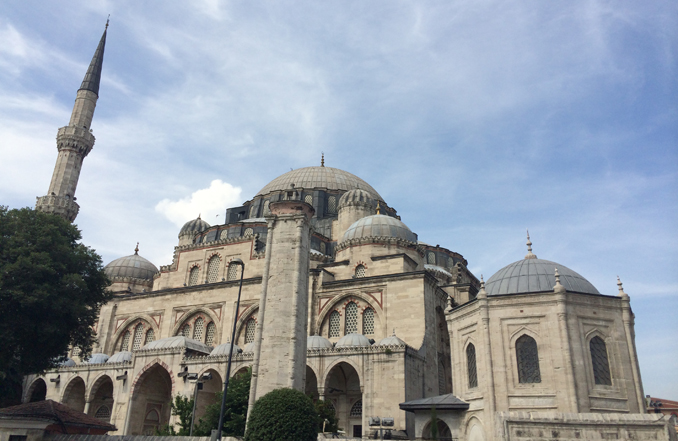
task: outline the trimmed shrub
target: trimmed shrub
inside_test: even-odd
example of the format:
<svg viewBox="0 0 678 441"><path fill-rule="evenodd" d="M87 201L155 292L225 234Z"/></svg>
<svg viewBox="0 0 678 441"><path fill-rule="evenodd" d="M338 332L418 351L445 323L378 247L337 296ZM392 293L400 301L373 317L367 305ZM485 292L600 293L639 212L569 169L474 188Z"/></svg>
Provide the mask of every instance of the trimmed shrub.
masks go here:
<svg viewBox="0 0 678 441"><path fill-rule="evenodd" d="M311 399L303 393L294 389L281 388L270 392L259 399L255 403L248 421L248 426L244 441L317 441L317 414Z"/></svg>

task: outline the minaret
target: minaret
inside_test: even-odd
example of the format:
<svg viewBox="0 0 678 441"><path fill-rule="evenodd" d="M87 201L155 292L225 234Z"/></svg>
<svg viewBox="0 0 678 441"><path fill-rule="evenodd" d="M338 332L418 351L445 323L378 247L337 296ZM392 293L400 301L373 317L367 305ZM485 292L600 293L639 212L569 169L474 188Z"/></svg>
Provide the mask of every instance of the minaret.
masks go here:
<svg viewBox="0 0 678 441"><path fill-rule="evenodd" d="M91 150L96 139L91 132L90 128L98 96L101 75L108 22L76 97L69 125L58 130L57 137L58 156L47 195L37 198L36 210L59 215L73 223L79 211L79 206L75 201L75 193L83 160Z"/></svg>

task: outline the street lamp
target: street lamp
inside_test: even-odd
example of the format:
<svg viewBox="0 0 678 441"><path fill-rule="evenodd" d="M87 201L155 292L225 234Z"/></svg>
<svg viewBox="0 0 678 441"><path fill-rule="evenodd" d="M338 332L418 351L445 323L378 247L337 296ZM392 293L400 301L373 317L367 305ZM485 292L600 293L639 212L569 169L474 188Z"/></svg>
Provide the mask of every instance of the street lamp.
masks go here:
<svg viewBox="0 0 678 441"><path fill-rule="evenodd" d="M232 360L233 350L235 339L236 328L239 311L239 307L242 288L245 264L241 259L235 258L229 264L236 264L241 266L241 275L235 313L233 321L233 327L231 341L229 351L229 356L225 381L224 382L224 389L221 404L219 420L217 430L217 440L221 441L226 399L229 383Z"/></svg>

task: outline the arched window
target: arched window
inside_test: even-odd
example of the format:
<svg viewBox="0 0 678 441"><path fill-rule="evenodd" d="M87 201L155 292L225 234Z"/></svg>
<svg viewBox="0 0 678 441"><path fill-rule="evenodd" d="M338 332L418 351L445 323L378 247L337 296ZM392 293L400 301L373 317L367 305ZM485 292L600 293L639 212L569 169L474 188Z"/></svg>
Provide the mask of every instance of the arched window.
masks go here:
<svg viewBox="0 0 678 441"><path fill-rule="evenodd" d="M227 276L227 280L236 280L238 277L238 267L240 266L234 263L230 263L228 267Z"/></svg>
<svg viewBox="0 0 678 441"><path fill-rule="evenodd" d="M199 267L198 266L195 266L190 270L188 284L190 286L196 285L198 282Z"/></svg>
<svg viewBox="0 0 678 441"><path fill-rule="evenodd" d="M144 335L144 331L143 333L144 328L142 323L138 323L140 324L137 324L134 330L134 335L132 347L132 350L136 350L140 348L142 344L142 339Z"/></svg>
<svg viewBox="0 0 678 441"><path fill-rule="evenodd" d="M337 213L337 201L336 196L330 196L328 199L328 213L333 214Z"/></svg>
<svg viewBox="0 0 678 441"><path fill-rule="evenodd" d="M265 215L270 215L270 209L269 204L270 206L270 202L271 201L267 200L264 202L263 213Z"/></svg>
<svg viewBox="0 0 678 441"><path fill-rule="evenodd" d="M374 310L371 308L367 308L363 313L363 335L374 335Z"/></svg>
<svg viewBox="0 0 678 441"><path fill-rule="evenodd" d="M361 278L365 277L366 273L366 269L364 265L360 264L356 266L355 271L355 278Z"/></svg>
<svg viewBox="0 0 678 441"><path fill-rule="evenodd" d="M469 388L476 388L478 385L477 369L476 362L476 353L474 344L469 344L466 349L467 362L468 380Z"/></svg>
<svg viewBox="0 0 678 441"><path fill-rule="evenodd" d="M193 339L198 341L202 341L204 326L204 321L202 317L198 317L195 322L194 325L193 335Z"/></svg>
<svg viewBox="0 0 678 441"><path fill-rule="evenodd" d="M129 351L130 334L129 330L126 330L123 334L121 341L120 347L120 351Z"/></svg>
<svg viewBox="0 0 678 441"><path fill-rule="evenodd" d="M219 235L220 240L223 240L228 238L228 231L229 230L225 229L221 231Z"/></svg>
<svg viewBox="0 0 678 441"><path fill-rule="evenodd" d="M356 401L351 408L349 417L361 417L362 415L362 401L361 399L357 401Z"/></svg>
<svg viewBox="0 0 678 441"><path fill-rule="evenodd" d="M186 337L186 338L190 338L191 333L190 332L190 326L189 324L185 324L181 329L180 331L180 335Z"/></svg>
<svg viewBox="0 0 678 441"><path fill-rule="evenodd" d="M211 347L214 343L216 331L216 326L214 322L210 322L207 326L206 331L206 335L205 344Z"/></svg>
<svg viewBox="0 0 678 441"><path fill-rule="evenodd" d="M256 325L256 321L254 318L250 318L246 323L245 338L245 343L249 343L254 341Z"/></svg>
<svg viewBox="0 0 678 441"><path fill-rule="evenodd" d="M519 383L540 383L541 381L539 363L538 349L536 341L531 337L527 335L523 335L516 340L516 354L517 358Z"/></svg>
<svg viewBox="0 0 678 441"><path fill-rule="evenodd" d="M256 218L257 211L256 206L257 205L253 205L255 204L251 205L249 214L249 218Z"/></svg>
<svg viewBox="0 0 678 441"><path fill-rule="evenodd" d="M110 420L111 412L109 407L105 405L102 405L102 406L98 408L94 416L98 419L108 422Z"/></svg>
<svg viewBox="0 0 678 441"><path fill-rule="evenodd" d="M320 252L324 254L326 254L326 246L325 242L321 242L320 245Z"/></svg>
<svg viewBox="0 0 678 441"><path fill-rule="evenodd" d="M145 345L154 341L155 340L154 331L152 328L147 331L145 340L144 345Z"/></svg>
<svg viewBox="0 0 678 441"><path fill-rule="evenodd" d="M207 283L213 283L218 281L218 275L220 264L221 259L218 255L214 255L214 256L210 258L207 268Z"/></svg>
<svg viewBox="0 0 678 441"><path fill-rule="evenodd" d="M246 228L244 231L243 236L246 237L250 237L254 235L253 229L251 228Z"/></svg>
<svg viewBox="0 0 678 441"><path fill-rule="evenodd" d="M351 302L346 306L345 327L345 334L357 333L357 328L358 308L357 303Z"/></svg>
<svg viewBox="0 0 678 441"><path fill-rule="evenodd" d="M340 315L338 311L334 311L330 314L329 323L329 337L340 337Z"/></svg>
<svg viewBox="0 0 678 441"><path fill-rule="evenodd" d="M434 252L429 251L427 254L427 263L433 265L437 264L436 263L436 256Z"/></svg>
<svg viewBox="0 0 678 441"><path fill-rule="evenodd" d="M304 196L304 202L310 205L314 204L313 203L313 196L309 194Z"/></svg>
<svg viewBox="0 0 678 441"><path fill-rule="evenodd" d="M592 364L594 375L595 384L600 385L612 385L607 352L605 343L602 338L595 336L590 341L590 348Z"/></svg>

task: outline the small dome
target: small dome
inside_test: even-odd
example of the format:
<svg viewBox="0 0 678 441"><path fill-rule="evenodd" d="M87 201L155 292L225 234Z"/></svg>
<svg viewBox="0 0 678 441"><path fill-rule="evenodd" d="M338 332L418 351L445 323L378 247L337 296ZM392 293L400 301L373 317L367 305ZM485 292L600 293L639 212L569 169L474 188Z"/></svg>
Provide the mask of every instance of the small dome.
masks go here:
<svg viewBox="0 0 678 441"><path fill-rule="evenodd" d="M101 364L106 363L109 359L108 355L101 353L93 353L85 363L90 364Z"/></svg>
<svg viewBox="0 0 678 441"><path fill-rule="evenodd" d="M355 189L347 192L343 194L339 200L338 207L340 209L345 206L350 205L365 205L376 206L376 204L372 195L372 194L365 190L359 189Z"/></svg>
<svg viewBox="0 0 678 441"><path fill-rule="evenodd" d="M107 363L117 363L131 361L132 356L132 352L128 351L120 351L122 352L118 352L113 355L108 359Z"/></svg>
<svg viewBox="0 0 678 441"><path fill-rule="evenodd" d="M555 284L555 268L559 271L561 283L567 291L580 293L595 294L600 294L598 290L586 279L574 271L562 265L551 261L535 258L527 258L511 264L501 269L490 278L485 285L488 295L496 295L553 291Z"/></svg>
<svg viewBox="0 0 678 441"><path fill-rule="evenodd" d="M381 340L377 343L377 346L399 346L406 345L406 343L394 334L392 335L387 337Z"/></svg>
<svg viewBox="0 0 678 441"><path fill-rule="evenodd" d="M210 353L210 348L203 343L183 336L174 336L157 340L147 344L140 349L142 350L163 349L184 347L191 350L208 354Z"/></svg>
<svg viewBox="0 0 678 441"><path fill-rule="evenodd" d="M114 282L117 278L132 278L152 281L154 275L158 272L158 268L152 263L146 259L138 255L138 245L134 254L114 260L105 266L104 270L107 276Z"/></svg>
<svg viewBox="0 0 678 441"><path fill-rule="evenodd" d="M349 347L370 347L371 344L368 338L361 334L352 333L346 335L339 340L336 344L336 348Z"/></svg>
<svg viewBox="0 0 678 441"><path fill-rule="evenodd" d="M70 358L66 358L63 362L60 363L60 366L63 367L72 367L76 365L76 362Z"/></svg>
<svg viewBox="0 0 678 441"><path fill-rule="evenodd" d="M310 350L315 349L313 350L322 349L331 349L333 346L331 342L327 339L321 336L315 335L307 337L307 349Z"/></svg>
<svg viewBox="0 0 678 441"><path fill-rule="evenodd" d="M210 352L209 356L222 355L229 355L230 353L231 343L224 343L217 346ZM237 345L233 345L233 354L236 355L243 352ZM253 347L252 350L253 353Z"/></svg>
<svg viewBox="0 0 678 441"><path fill-rule="evenodd" d="M254 353L254 342L250 342L245 345L242 351L244 352L242 353Z"/></svg>
<svg viewBox="0 0 678 441"><path fill-rule="evenodd" d="M190 234L194 235L198 233L202 232L211 227L206 221L202 220L200 216L197 218L192 220L185 223L181 229L179 233L179 238L186 234Z"/></svg>
<svg viewBox="0 0 678 441"><path fill-rule="evenodd" d="M397 219L386 215L377 214L377 215L368 216L361 219L352 224L343 235L342 241L353 239L372 237L382 237L397 238L417 243L417 235L410 230L404 223Z"/></svg>

